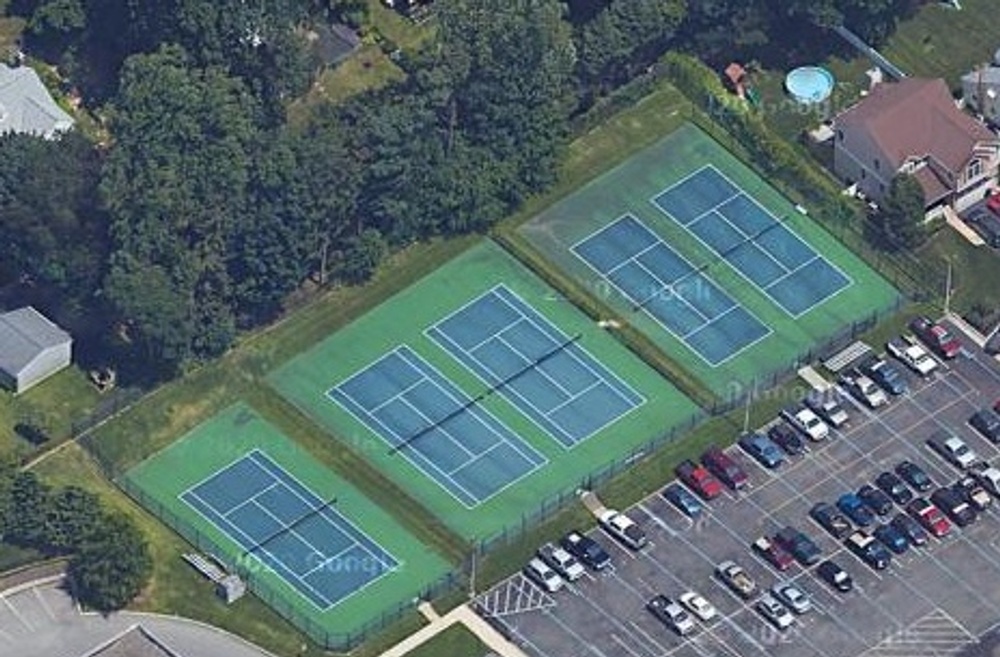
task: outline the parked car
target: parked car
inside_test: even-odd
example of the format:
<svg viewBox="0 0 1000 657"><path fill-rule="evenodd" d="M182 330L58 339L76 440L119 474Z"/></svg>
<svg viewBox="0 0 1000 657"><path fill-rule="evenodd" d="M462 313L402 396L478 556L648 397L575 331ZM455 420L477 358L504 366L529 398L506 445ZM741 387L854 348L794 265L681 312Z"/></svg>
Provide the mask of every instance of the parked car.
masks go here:
<svg viewBox="0 0 1000 657"><path fill-rule="evenodd" d="M903 513L897 513L889 523L906 537L910 544L916 546L921 546L926 544L929 538L927 532L922 525L910 516Z"/></svg>
<svg viewBox="0 0 1000 657"><path fill-rule="evenodd" d="M929 438L927 442L929 446L947 461L959 469L967 469L979 460L977 454L961 439L956 436L947 434L942 431Z"/></svg>
<svg viewBox="0 0 1000 657"><path fill-rule="evenodd" d="M987 408L976 412L969 420L970 425L991 442L995 444L1000 443L1000 416L996 411Z"/></svg>
<svg viewBox="0 0 1000 657"><path fill-rule="evenodd" d="M895 554L903 554L909 547L909 542L905 534L901 532L894 526L891 523L878 526L873 532L873 536Z"/></svg>
<svg viewBox="0 0 1000 657"><path fill-rule="evenodd" d="M570 582L578 580L585 572L584 566L572 555L565 549L550 542L543 545L537 550L537 556L544 562L552 568L564 579Z"/></svg>
<svg viewBox="0 0 1000 657"><path fill-rule="evenodd" d="M997 216L997 210L993 210L993 214L986 213L978 217L976 221L971 221L970 224L983 239L985 243L994 248L1000 248L1000 217Z"/></svg>
<svg viewBox="0 0 1000 657"><path fill-rule="evenodd" d="M679 478L683 482L704 500L709 501L719 496L723 491L723 487L720 481L703 466L686 459L675 468L675 472Z"/></svg>
<svg viewBox="0 0 1000 657"><path fill-rule="evenodd" d="M868 527L874 522L875 518L874 514L870 508L854 493L845 493L838 498L837 503L837 508L860 527Z"/></svg>
<svg viewBox="0 0 1000 657"><path fill-rule="evenodd" d="M897 474L887 471L879 474L875 480L875 484L896 503L900 505L906 505L913 497L913 492Z"/></svg>
<svg viewBox="0 0 1000 657"><path fill-rule="evenodd" d="M602 528L624 545L633 550L638 550L647 545L648 539L644 530L633 520L625 514L613 509L608 509L603 512L598 519Z"/></svg>
<svg viewBox="0 0 1000 657"><path fill-rule="evenodd" d="M980 484L992 495L996 497L1000 497L1000 469L989 465L990 464L984 462L976 465L972 468L973 475Z"/></svg>
<svg viewBox="0 0 1000 657"><path fill-rule="evenodd" d="M661 594L655 596L647 602L647 609L661 622L681 636L685 636L695 629L695 624L689 613L683 609L681 605Z"/></svg>
<svg viewBox="0 0 1000 657"><path fill-rule="evenodd" d="M713 619L717 616L717 610L706 598L694 591L687 591L679 596L678 601L693 614L703 621L709 621Z"/></svg>
<svg viewBox="0 0 1000 657"><path fill-rule="evenodd" d="M698 516L703 510L703 506L696 496L689 491L681 483L674 482L665 487L661 493L664 498L671 503L687 516L693 518Z"/></svg>
<svg viewBox="0 0 1000 657"><path fill-rule="evenodd" d="M755 609L770 623L777 629L782 631L787 629L794 624L794 617L789 610L770 594L765 594L759 599L755 605Z"/></svg>
<svg viewBox="0 0 1000 657"><path fill-rule="evenodd" d="M924 316L920 316L913 319L910 323L910 328L918 338L922 341L934 352L939 356L946 359L954 359L962 349L961 344L950 332L946 327Z"/></svg>
<svg viewBox="0 0 1000 657"><path fill-rule="evenodd" d="M938 538L942 538L948 535L951 531L951 523L933 503L923 498L916 498L908 504L906 508L909 514L915 519L931 534Z"/></svg>
<svg viewBox="0 0 1000 657"><path fill-rule="evenodd" d="M951 488L945 487L933 492L930 498L931 502L936 506L958 527L965 527L972 524L976 520L977 512L962 495Z"/></svg>
<svg viewBox="0 0 1000 657"><path fill-rule="evenodd" d="M768 436L787 453L793 456L802 454L809 451L808 446L803 442L799 433L793 428L783 421L778 421L768 429Z"/></svg>
<svg viewBox="0 0 1000 657"><path fill-rule="evenodd" d="M887 344L887 352L913 371L923 377L928 377L938 369L938 363L926 350L913 335L907 335L889 340Z"/></svg>
<svg viewBox="0 0 1000 657"><path fill-rule="evenodd" d="M818 441L825 439L829 434L829 426L810 409L803 405L798 405L782 410L782 417L811 440Z"/></svg>
<svg viewBox="0 0 1000 657"><path fill-rule="evenodd" d="M864 360L858 368L880 387L887 392L895 396L903 395L908 390L908 385L905 379L895 367L885 359L872 355Z"/></svg>
<svg viewBox="0 0 1000 657"><path fill-rule="evenodd" d="M525 575L545 590L549 592L555 592L559 590L564 586L565 582L554 569L549 566L540 559L536 557L531 559L524 568Z"/></svg>
<svg viewBox="0 0 1000 657"><path fill-rule="evenodd" d="M835 388L828 388L824 390L814 390L809 393L805 400L806 405L812 410L826 423L835 428L840 428L849 422L849 416L840 402L840 396Z"/></svg>
<svg viewBox="0 0 1000 657"><path fill-rule="evenodd" d="M562 538L560 545L586 566L594 570L602 570L611 564L610 554L595 540L577 531L572 531Z"/></svg>
<svg viewBox="0 0 1000 657"><path fill-rule="evenodd" d="M770 564L780 571L786 571L795 561L794 557L785 549L772 540L766 537L760 537L751 544L752 549Z"/></svg>
<svg viewBox="0 0 1000 657"><path fill-rule="evenodd" d="M731 489L738 490L746 487L749 483L749 476L733 459L720 448L712 445L702 454L701 461L704 466L721 481Z"/></svg>
<svg viewBox="0 0 1000 657"><path fill-rule="evenodd" d="M850 533L853 529L852 525L846 516L835 507L825 502L818 502L811 508L809 513L811 517L836 539L841 539Z"/></svg>
<svg viewBox="0 0 1000 657"><path fill-rule="evenodd" d="M840 382L845 389L861 403L872 409L875 409L888 403L889 399L884 390L878 386L867 376L854 369L841 375Z"/></svg>
<svg viewBox="0 0 1000 657"><path fill-rule="evenodd" d="M772 441L764 433L747 433L740 437L739 444L742 449L765 467L771 469L776 468L785 462L786 458L784 453L779 446Z"/></svg>
<svg viewBox="0 0 1000 657"><path fill-rule="evenodd" d="M1000 216L1000 193L994 193L987 198L986 205L987 209L996 214Z"/></svg>
<svg viewBox="0 0 1000 657"><path fill-rule="evenodd" d="M905 460L896 465L895 471L903 480L918 492L927 492L932 488L933 482L923 469L911 461Z"/></svg>
<svg viewBox="0 0 1000 657"><path fill-rule="evenodd" d="M953 489L978 511L983 511L991 505L993 500L991 495L975 476L970 475L960 479L954 484Z"/></svg>
<svg viewBox="0 0 1000 657"><path fill-rule="evenodd" d="M772 587L771 592L781 603L797 614L804 614L812 609L812 604L808 595L800 588L796 585L790 582L779 582Z"/></svg>
<svg viewBox="0 0 1000 657"><path fill-rule="evenodd" d="M725 584L739 596L745 599L749 599L756 593L757 587L755 582L745 570L733 561L724 561L717 565L716 569L716 573L720 580Z"/></svg>
<svg viewBox="0 0 1000 657"><path fill-rule="evenodd" d="M845 541L845 546L860 559L870 567L876 570L886 569L891 563L892 557L887 548L874 537L863 531L855 531Z"/></svg>
<svg viewBox="0 0 1000 657"><path fill-rule="evenodd" d="M816 569L816 574L831 587L842 593L850 592L853 588L853 579L848 572L843 569L840 565L831 560L827 560L820 563Z"/></svg>
<svg viewBox="0 0 1000 657"><path fill-rule="evenodd" d="M885 492L869 484L865 484L858 489L857 493L858 497L873 511L879 516L883 516L889 513L893 508L893 501Z"/></svg>
<svg viewBox="0 0 1000 657"><path fill-rule="evenodd" d="M821 550L812 539L802 532L790 526L786 526L774 536L774 541L790 553L797 561L806 566L811 566L818 562L822 555Z"/></svg>

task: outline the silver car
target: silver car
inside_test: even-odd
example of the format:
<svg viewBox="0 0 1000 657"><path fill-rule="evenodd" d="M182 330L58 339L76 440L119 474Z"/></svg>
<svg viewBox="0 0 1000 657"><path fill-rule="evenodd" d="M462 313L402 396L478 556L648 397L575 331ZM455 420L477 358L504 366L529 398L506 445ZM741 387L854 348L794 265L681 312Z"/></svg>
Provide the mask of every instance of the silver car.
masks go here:
<svg viewBox="0 0 1000 657"><path fill-rule="evenodd" d="M810 599L807 594L794 584L789 582L780 582L772 587L771 591L775 598L791 610L797 614L802 614L806 613L812 609L812 604Z"/></svg>

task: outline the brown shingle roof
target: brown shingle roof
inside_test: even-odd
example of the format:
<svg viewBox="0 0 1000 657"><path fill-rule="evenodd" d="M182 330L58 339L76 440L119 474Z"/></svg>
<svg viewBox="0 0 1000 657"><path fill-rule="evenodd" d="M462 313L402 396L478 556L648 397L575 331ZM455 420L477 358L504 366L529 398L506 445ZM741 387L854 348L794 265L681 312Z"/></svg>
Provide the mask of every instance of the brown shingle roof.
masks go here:
<svg viewBox="0 0 1000 657"><path fill-rule="evenodd" d="M919 183L923 189L925 201L928 204L934 203L948 195L950 191L947 183L940 178L933 170L931 166L923 166L914 173L914 177Z"/></svg>
<svg viewBox="0 0 1000 657"><path fill-rule="evenodd" d="M889 164L895 171L910 157L932 156L937 162L956 174L969 159L977 142L998 140L991 131L957 108L944 81L940 79L907 78L899 82L878 84L867 97L841 114L836 121L842 129L867 131L881 150L892 160Z"/></svg>

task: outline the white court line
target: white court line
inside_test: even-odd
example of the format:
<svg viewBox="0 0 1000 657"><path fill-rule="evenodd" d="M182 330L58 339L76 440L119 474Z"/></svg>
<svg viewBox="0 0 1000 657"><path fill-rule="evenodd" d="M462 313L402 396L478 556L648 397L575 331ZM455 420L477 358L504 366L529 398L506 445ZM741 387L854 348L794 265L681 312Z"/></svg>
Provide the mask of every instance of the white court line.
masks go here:
<svg viewBox="0 0 1000 657"><path fill-rule="evenodd" d="M213 510L228 520L231 514L235 513L249 504L254 503L257 498L278 486L279 482L275 480L265 488L244 499L244 500L224 513L220 511L213 506Z"/></svg>

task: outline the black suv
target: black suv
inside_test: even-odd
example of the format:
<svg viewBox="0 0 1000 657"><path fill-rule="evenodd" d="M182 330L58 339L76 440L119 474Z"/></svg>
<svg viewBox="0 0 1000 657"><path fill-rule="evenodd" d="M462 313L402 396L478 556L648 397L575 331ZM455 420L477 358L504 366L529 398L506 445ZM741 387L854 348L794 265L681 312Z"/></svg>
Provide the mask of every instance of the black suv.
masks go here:
<svg viewBox="0 0 1000 657"><path fill-rule="evenodd" d="M560 543L562 547L584 564L595 570L602 570L611 564L610 556L603 547L593 539L577 531L573 531L564 536Z"/></svg>

